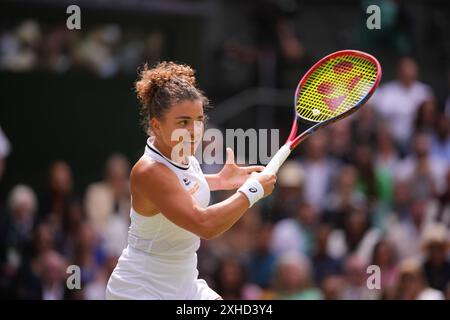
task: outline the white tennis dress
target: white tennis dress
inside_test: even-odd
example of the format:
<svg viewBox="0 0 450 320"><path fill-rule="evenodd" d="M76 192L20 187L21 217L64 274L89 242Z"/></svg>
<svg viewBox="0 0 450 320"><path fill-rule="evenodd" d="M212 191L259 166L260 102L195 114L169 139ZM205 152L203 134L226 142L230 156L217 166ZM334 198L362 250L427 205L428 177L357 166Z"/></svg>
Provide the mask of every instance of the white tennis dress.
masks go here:
<svg viewBox="0 0 450 320"><path fill-rule="evenodd" d="M132 208L130 213L131 221L128 234L128 245L123 251L117 265L108 282L106 293L106 299L130 299L139 300L168 299L179 300L192 299L196 300L215 299L220 297L217 293L210 289L204 280L198 279L197 260L196 252L200 245L200 237L174 224L161 213L148 217L139 214ZM188 165L184 166L174 162L164 156L153 146L151 137L149 139L143 155L163 164L178 176L180 183L195 199L201 207L207 207L210 200L210 192L209 187L196 158L191 155Z"/></svg>

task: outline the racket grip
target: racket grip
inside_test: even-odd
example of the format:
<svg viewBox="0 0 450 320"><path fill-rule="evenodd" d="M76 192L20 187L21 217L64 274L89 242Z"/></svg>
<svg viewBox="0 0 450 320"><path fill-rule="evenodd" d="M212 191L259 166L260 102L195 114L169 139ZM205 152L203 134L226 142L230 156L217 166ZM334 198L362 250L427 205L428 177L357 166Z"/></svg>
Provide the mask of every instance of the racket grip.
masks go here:
<svg viewBox="0 0 450 320"><path fill-rule="evenodd" d="M283 145L277 152L273 158L270 161L265 168L262 173L272 174L276 174L281 166L285 161L288 157L291 152L291 148L287 145Z"/></svg>

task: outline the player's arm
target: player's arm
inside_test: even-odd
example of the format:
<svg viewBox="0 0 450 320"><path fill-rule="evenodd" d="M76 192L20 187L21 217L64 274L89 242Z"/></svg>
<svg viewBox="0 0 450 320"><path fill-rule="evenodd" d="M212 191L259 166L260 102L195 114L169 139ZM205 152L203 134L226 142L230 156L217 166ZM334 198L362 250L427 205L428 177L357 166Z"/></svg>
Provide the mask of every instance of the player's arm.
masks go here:
<svg viewBox="0 0 450 320"><path fill-rule="evenodd" d="M237 192L227 199L221 202L205 208L200 207L193 198L180 184L175 174L162 164L148 161L134 167L131 176L132 194L147 199L163 214L170 220L177 225L205 239L210 239L221 234L230 228L243 214L249 207L249 201L246 195L240 192ZM266 175L261 174L257 178L264 190L264 197L272 192L276 178L274 175Z"/></svg>
<svg viewBox="0 0 450 320"><path fill-rule="evenodd" d="M253 166L241 167L236 164L234 160L234 153L231 148L227 148L227 160L225 164L220 172L216 174L212 174L204 175L211 191L222 190L234 190L239 188L250 176L254 172L259 172L265 169L263 166Z"/></svg>

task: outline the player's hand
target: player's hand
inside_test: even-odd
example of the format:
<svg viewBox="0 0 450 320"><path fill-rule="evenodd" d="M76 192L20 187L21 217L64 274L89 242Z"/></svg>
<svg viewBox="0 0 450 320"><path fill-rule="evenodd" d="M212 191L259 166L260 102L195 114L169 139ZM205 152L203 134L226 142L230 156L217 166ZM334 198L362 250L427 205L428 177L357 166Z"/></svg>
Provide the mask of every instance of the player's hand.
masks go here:
<svg viewBox="0 0 450 320"><path fill-rule="evenodd" d="M254 172L259 172L263 170L265 166L253 166L241 167L236 164L234 160L234 153L231 148L227 148L227 159L226 163L222 169L219 173L220 181L222 190L231 190L239 188L250 176Z"/></svg>
<svg viewBox="0 0 450 320"><path fill-rule="evenodd" d="M255 172L251 174L251 177L254 178L259 181L259 182L262 186L264 190L264 197L268 196L269 195L273 192L277 178L275 174L268 174L256 172Z"/></svg>

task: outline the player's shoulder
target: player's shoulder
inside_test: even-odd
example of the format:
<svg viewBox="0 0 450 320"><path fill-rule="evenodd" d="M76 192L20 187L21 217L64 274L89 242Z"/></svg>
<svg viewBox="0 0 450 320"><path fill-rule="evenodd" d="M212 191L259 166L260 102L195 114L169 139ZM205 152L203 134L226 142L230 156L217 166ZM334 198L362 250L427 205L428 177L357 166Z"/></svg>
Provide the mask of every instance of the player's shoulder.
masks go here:
<svg viewBox="0 0 450 320"><path fill-rule="evenodd" d="M172 171L163 164L153 159L146 157L141 157L132 168L130 176L131 181L140 182L144 181L148 183L158 183L170 179L174 176Z"/></svg>

